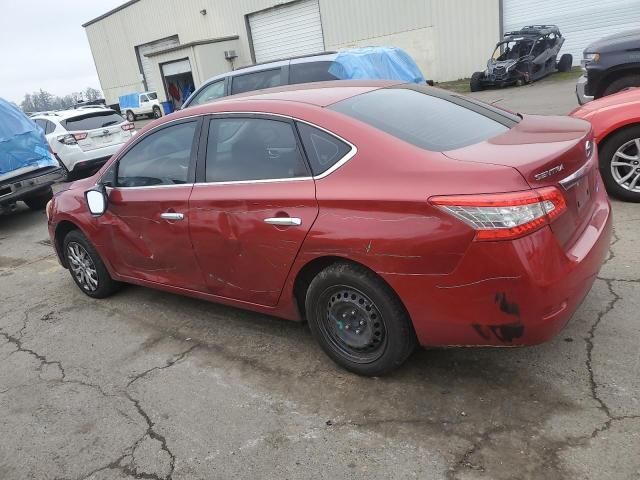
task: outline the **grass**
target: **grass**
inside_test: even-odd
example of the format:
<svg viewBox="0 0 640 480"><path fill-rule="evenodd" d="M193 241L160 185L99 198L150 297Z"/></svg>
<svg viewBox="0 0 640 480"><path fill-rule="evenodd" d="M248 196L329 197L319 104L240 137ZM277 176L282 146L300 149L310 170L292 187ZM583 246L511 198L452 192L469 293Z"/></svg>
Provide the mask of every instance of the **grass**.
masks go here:
<svg viewBox="0 0 640 480"><path fill-rule="evenodd" d="M435 83L435 87L441 88L458 93L470 93L470 78L459 79L459 80ZM567 80L576 80L582 73L582 69L579 67L573 67L569 72L557 72L543 79L542 81L560 82Z"/></svg>

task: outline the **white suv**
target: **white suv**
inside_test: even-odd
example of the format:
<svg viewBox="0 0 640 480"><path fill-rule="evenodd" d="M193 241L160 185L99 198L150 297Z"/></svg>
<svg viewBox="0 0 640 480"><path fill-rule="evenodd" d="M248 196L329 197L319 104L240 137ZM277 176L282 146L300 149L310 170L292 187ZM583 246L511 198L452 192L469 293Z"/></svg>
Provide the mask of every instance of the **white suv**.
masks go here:
<svg viewBox="0 0 640 480"><path fill-rule="evenodd" d="M70 178L75 178L84 173L92 173L99 168L131 138L134 130L134 125L123 118L114 110L98 107L82 107L74 110L51 112L33 115L31 119L44 130L46 139L55 155L68 172Z"/></svg>

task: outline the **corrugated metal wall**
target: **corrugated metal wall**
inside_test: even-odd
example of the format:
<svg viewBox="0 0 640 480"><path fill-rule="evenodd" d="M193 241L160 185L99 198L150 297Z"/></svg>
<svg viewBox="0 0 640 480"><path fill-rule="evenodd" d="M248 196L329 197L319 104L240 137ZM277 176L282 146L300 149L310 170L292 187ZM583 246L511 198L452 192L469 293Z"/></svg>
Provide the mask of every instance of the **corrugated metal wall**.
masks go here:
<svg viewBox="0 0 640 480"><path fill-rule="evenodd" d="M582 57L583 50L591 43L604 36L640 27L640 0L504 0L504 27L505 31L515 30L531 24L557 24L566 39L561 53L571 53L574 58L574 65L578 65Z"/></svg>
<svg viewBox="0 0 640 480"><path fill-rule="evenodd" d="M413 56L428 78L439 80L449 80L466 77L485 63L499 34L499 0L319 0L326 49L368 45L389 45L401 47ZM251 63L250 47L244 15L283 4L275 0L142 0L85 28L103 89L109 103L116 102L119 95L143 89L134 47L146 43L177 34L181 44L207 39L238 35L236 67ZM206 15L199 14L202 9L208 10Z"/></svg>

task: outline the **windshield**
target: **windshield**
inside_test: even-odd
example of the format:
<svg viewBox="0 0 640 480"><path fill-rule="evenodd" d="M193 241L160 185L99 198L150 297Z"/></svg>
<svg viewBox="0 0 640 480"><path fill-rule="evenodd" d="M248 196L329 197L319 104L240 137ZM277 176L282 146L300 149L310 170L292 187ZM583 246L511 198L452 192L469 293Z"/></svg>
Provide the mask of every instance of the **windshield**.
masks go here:
<svg viewBox="0 0 640 480"><path fill-rule="evenodd" d="M498 61L511 60L509 59L516 60L530 53L532 42L527 40L519 40L515 41L509 41L498 44L493 54L492 58Z"/></svg>
<svg viewBox="0 0 640 480"><path fill-rule="evenodd" d="M149 92L148 94L147 92L147 97L151 100L156 100L157 98L157 93L153 92Z"/></svg>

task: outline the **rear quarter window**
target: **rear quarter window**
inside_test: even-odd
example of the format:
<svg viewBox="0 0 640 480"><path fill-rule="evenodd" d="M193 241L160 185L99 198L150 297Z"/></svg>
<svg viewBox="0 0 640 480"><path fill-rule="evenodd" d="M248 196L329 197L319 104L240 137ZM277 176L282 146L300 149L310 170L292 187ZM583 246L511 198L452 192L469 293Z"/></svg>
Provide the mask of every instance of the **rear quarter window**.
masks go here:
<svg viewBox="0 0 640 480"><path fill-rule="evenodd" d="M373 91L338 102L329 108L361 121L411 144L430 151L444 151L456 149L486 140L504 133L517 122L511 115L498 113L495 109L486 108L480 104L458 97L435 91L431 94L428 87L403 85L399 87L386 88Z"/></svg>
<svg viewBox="0 0 640 480"><path fill-rule="evenodd" d="M122 123L125 121L120 115L112 111L106 111L102 112L95 112L87 113L65 119L60 122L68 131L90 130L108 127Z"/></svg>

